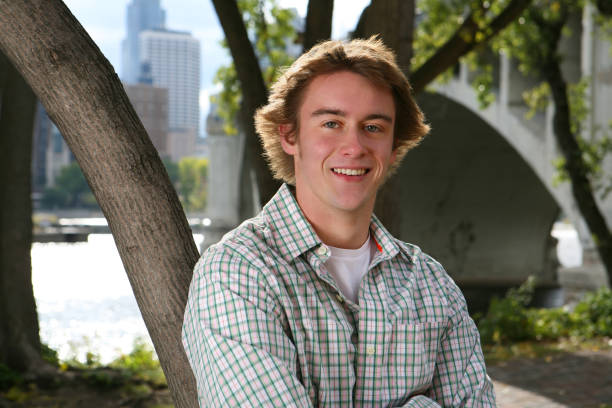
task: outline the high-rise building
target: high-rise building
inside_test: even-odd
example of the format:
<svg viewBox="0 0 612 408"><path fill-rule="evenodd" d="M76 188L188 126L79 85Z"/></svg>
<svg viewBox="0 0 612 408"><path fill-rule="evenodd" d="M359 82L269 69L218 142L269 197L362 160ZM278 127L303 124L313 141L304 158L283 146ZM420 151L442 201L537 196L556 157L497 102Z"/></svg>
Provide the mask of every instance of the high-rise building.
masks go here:
<svg viewBox="0 0 612 408"><path fill-rule="evenodd" d="M127 83L134 83L138 82L141 70L140 64L139 35L143 30L161 28L165 27L165 12L160 5L160 0L132 0L127 9L126 28L127 36L122 43L122 80Z"/></svg>
<svg viewBox="0 0 612 408"><path fill-rule="evenodd" d="M170 143L171 155L174 159L179 156L183 156L193 149L199 130L199 101L200 79L200 42L188 32L161 29L147 30L140 33L140 57L141 67L145 67L151 72L146 75L151 77L154 86L168 89L168 128L172 135Z"/></svg>

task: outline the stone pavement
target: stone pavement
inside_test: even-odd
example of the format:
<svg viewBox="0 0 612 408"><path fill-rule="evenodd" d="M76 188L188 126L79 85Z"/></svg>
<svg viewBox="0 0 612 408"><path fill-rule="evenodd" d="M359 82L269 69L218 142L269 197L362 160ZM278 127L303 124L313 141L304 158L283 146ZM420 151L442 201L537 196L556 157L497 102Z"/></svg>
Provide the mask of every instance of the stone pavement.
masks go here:
<svg viewBox="0 0 612 408"><path fill-rule="evenodd" d="M561 353L546 358L532 359L520 358L488 367L487 370L494 383L497 399L498 408L589 408L612 407L612 349L603 351L583 351L572 353Z"/></svg>

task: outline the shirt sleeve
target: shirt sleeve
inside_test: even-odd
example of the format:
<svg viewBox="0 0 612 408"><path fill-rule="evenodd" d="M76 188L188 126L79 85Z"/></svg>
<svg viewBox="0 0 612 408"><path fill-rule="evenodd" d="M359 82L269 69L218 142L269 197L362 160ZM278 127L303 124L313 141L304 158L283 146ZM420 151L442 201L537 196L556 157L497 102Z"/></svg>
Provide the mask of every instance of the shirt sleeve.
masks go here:
<svg viewBox="0 0 612 408"><path fill-rule="evenodd" d="M462 295L460 310L451 318L447 331L443 336L437 357L430 397L445 407L496 407L494 390L492 382L486 373L485 363L480 343L480 336L475 324L468 312Z"/></svg>
<svg viewBox="0 0 612 408"><path fill-rule="evenodd" d="M297 377L298 366L295 345L285 333L276 315L267 306L271 302L256 280L257 272L243 263L225 259L220 263L214 261L214 257L196 264L185 313L182 336L185 350L196 379L200 406L211 407L231 406L250 407L311 407L312 403L304 387ZM222 270L237 269L230 275L217 274L216 267ZM226 280L223 276L235 276L235 279Z"/></svg>

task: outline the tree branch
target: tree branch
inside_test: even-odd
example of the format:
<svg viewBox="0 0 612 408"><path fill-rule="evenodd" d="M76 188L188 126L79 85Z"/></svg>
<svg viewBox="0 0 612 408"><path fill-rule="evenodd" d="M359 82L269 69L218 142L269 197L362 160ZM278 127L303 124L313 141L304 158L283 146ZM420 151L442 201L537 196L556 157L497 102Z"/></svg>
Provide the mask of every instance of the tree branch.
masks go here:
<svg viewBox="0 0 612 408"><path fill-rule="evenodd" d="M504 10L484 29L479 29L478 25L474 18L474 12L470 13L463 23L448 41L437 50L427 61L411 74L410 79L415 94L420 92L439 75L457 63L459 59L478 47L486 43L512 22L517 19L533 0L512 0ZM478 33L482 33L482 40L476 42L476 37Z"/></svg>

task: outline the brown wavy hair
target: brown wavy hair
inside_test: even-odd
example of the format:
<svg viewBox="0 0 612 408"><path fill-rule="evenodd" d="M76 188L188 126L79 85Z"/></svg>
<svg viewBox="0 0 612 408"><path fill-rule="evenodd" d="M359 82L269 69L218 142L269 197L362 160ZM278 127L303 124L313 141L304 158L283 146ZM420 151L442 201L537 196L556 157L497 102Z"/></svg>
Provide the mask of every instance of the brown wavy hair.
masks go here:
<svg viewBox="0 0 612 408"><path fill-rule="evenodd" d="M384 45L380 39L375 36L366 40L358 39L347 42L337 41L327 41L319 43L297 59L280 77L271 89L268 104L258 109L254 116L256 130L261 139L266 158L275 178L280 179L290 184L295 184L295 179L293 157L282 150L279 129L280 124L289 124L293 137L298 136L299 131L298 114L304 92L311 81L319 75L343 71L348 71L360 74L375 84L389 88L393 95L396 111L393 147L396 151L396 159L389 171L389 175L396 170L405 154L419 143L429 131L429 126L424 123L424 115L412 97L410 84L398 66L393 51Z"/></svg>

